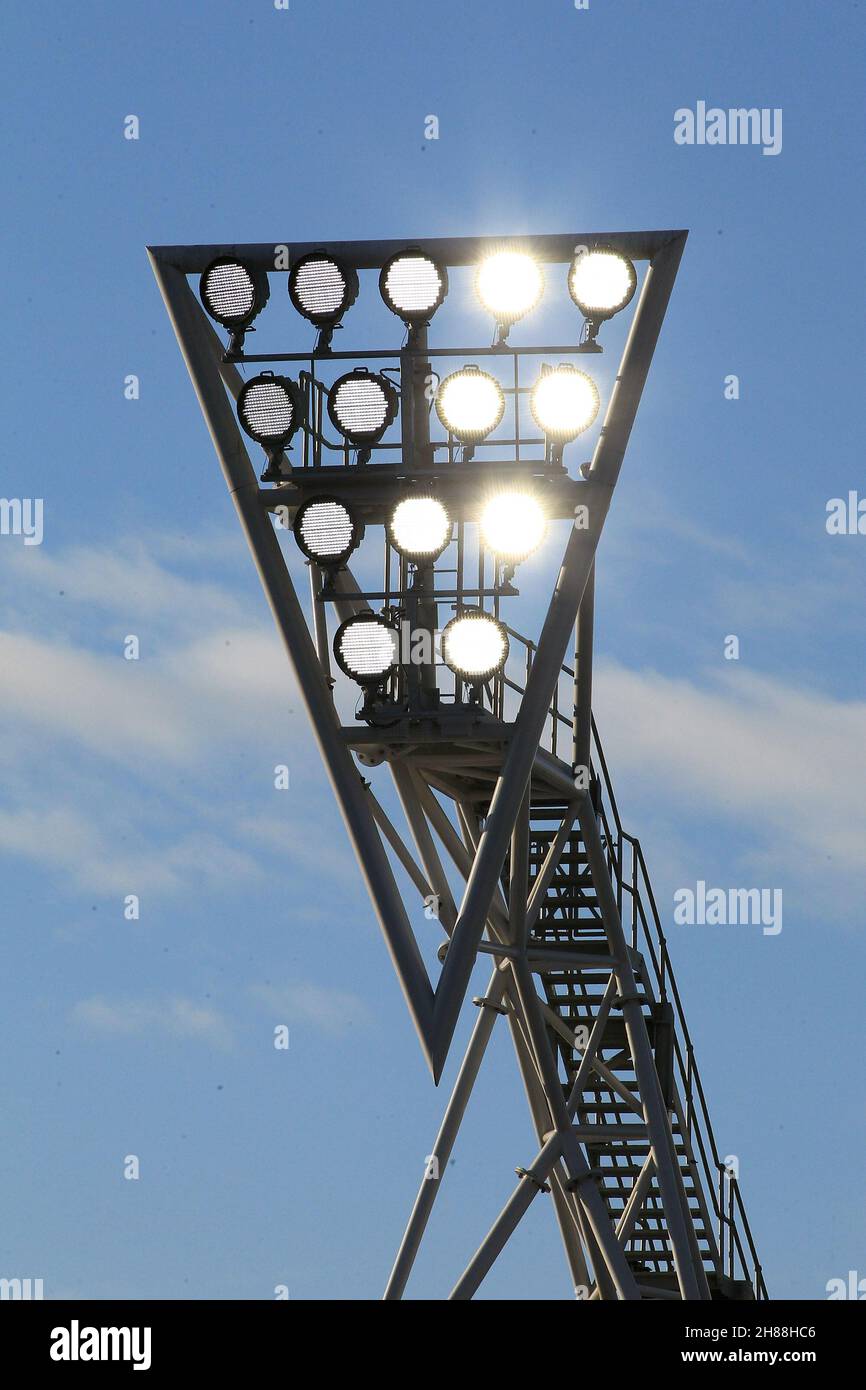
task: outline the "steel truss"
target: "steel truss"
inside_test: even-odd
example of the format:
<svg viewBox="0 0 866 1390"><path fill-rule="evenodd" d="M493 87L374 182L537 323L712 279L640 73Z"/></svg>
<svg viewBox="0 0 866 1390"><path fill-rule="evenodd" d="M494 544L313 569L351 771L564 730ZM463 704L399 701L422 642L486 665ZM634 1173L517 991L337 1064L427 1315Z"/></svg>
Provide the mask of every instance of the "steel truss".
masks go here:
<svg viewBox="0 0 866 1390"><path fill-rule="evenodd" d="M594 559L684 247L685 232L533 237L529 247L541 261L568 263L577 245L609 245L649 264L597 446L581 480L548 479L566 517L578 498L587 508L588 525L572 527L540 637L533 647L516 719L506 720L504 699L491 710L466 709L457 698L449 714L396 722L391 729L342 726L334 704L321 577L311 566L313 629L309 629L269 514L281 505L293 510L322 484L321 455L275 488L260 488L231 404L244 382L199 306L186 279L219 255L239 256L251 269L275 270L275 245L153 248L149 256L279 632L284 643L428 1065L438 1084L478 956L491 956L492 974L433 1149L384 1297L394 1300L404 1291L496 1020L507 1022L540 1148L450 1294L453 1299L470 1299L539 1192L550 1193L574 1289L589 1299L677 1298L749 1295L724 1277L721 1243L711 1221L719 1206L700 1181L687 1115L665 1059L664 1003L653 996L651 973L622 926L622 886L609 830L600 818L597 769L588 787L575 785L574 766L592 766L591 676ZM460 487L469 470L438 470L428 442L419 378L431 351L423 335L399 353L404 417L401 464L344 471L372 520L381 519L403 475L435 476L454 491L452 507L461 516ZM438 980L431 981L394 873L389 851L424 900L435 897L445 935ZM556 755L559 681L577 628L570 760ZM357 768L355 757L366 767L387 763L409 829L410 846ZM473 265L493 242L464 238L426 241L422 249L447 266ZM330 250L356 269L376 269L404 245L393 241L330 245ZM333 602L340 620L370 606L347 569L339 575ZM300 360L303 354L256 354L242 360ZM465 884L459 903L451 890L455 872ZM543 739L552 712L555 737L549 750ZM318 246L290 246L291 262Z"/></svg>

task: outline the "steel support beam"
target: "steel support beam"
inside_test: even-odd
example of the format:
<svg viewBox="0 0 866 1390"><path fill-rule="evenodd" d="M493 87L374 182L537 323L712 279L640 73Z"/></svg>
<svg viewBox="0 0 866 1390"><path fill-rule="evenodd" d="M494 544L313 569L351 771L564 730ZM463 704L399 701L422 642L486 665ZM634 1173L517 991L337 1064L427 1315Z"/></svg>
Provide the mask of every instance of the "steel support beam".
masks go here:
<svg viewBox="0 0 866 1390"><path fill-rule="evenodd" d="M560 1232L573 1286L589 1282L583 1246L590 1251L596 1279L601 1280L607 1297L615 1300L617 1292L604 1260L600 1256L592 1227L575 1195L566 1191L563 1183L555 1181L551 1172L551 1193L557 1224ZM509 1020L515 1054L539 1144L543 1142L550 1129L550 1108L537 1068L519 998L513 990L511 994L512 1007ZM471 1296L466 1283L463 1297Z"/></svg>
<svg viewBox="0 0 866 1390"><path fill-rule="evenodd" d="M591 757L592 686L594 612L595 564L593 560L578 612L576 628L574 679L573 762L576 767L589 769Z"/></svg>
<svg viewBox="0 0 866 1390"><path fill-rule="evenodd" d="M556 1062L545 1031L538 999L530 973L524 961L511 962L512 973L530 1046L534 1055L552 1123L561 1138L563 1157L582 1208L598 1245L619 1298L634 1299L639 1297L634 1278L622 1248L617 1241L607 1212L582 1150L575 1137L556 1067Z"/></svg>
<svg viewBox="0 0 866 1390"><path fill-rule="evenodd" d="M258 501L258 484L207 341L197 325L200 310L182 274L175 267L153 260L153 268L206 421L229 489L278 629L295 673L296 679L362 871L423 1050L432 1067L433 996L424 964L367 800L364 784L344 743L330 691L268 515Z"/></svg>
<svg viewBox="0 0 866 1390"><path fill-rule="evenodd" d="M431 1154L437 1165L438 1174L423 1179L384 1294L385 1300L396 1300L402 1297L452 1152L457 1135L502 1004L503 996L508 984L508 975L501 966L493 971L486 993L483 997L475 1025Z"/></svg>
<svg viewBox="0 0 866 1390"><path fill-rule="evenodd" d="M426 253L441 263L456 266L473 266L489 252L500 249L502 238L460 237L345 242L328 241L329 252L342 262L357 269L378 269L393 255L405 250L408 244L420 245ZM301 256L321 250L321 243L284 241L252 244L168 245L148 248L152 258L159 263L167 263L186 274L201 274L211 261L221 255L239 258L252 269L274 272L277 264L277 251L281 252L280 263L292 263ZM651 259L671 243L687 236L683 230L634 232L572 232L564 234L528 236L521 242L540 261L571 263L577 245L601 245L615 247L634 260Z"/></svg>
<svg viewBox="0 0 866 1390"><path fill-rule="evenodd" d="M407 874L423 899L433 894L433 888L419 867L382 806L368 787L367 790L372 813L376 823Z"/></svg>
<svg viewBox="0 0 866 1390"><path fill-rule="evenodd" d="M397 759L391 759L389 766L402 807L420 858L439 904L439 919L449 936L453 930L457 915L455 903L419 796L419 779L406 764Z"/></svg>

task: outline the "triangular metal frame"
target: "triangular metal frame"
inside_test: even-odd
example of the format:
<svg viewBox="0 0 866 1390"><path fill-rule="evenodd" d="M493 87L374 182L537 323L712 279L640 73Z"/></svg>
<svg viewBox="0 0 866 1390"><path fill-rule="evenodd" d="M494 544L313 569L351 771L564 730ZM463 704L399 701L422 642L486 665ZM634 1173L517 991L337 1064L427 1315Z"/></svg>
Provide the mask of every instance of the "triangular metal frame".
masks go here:
<svg viewBox="0 0 866 1390"><path fill-rule="evenodd" d="M189 270L201 270L217 254L241 255L248 264L274 265L274 247L150 248L152 265L275 619L293 665L336 792L421 1044L436 1081L443 1070L508 848L512 827L530 776L550 704L594 558L685 243L686 232L644 234L644 243L654 248L601 434L586 479L589 526L572 529L522 702L437 985L433 987L406 915L359 776L344 742L317 653L260 494L259 484L225 391L241 379L222 359L222 349L185 280ZM558 239L565 245L630 242L638 238L575 236Z"/></svg>

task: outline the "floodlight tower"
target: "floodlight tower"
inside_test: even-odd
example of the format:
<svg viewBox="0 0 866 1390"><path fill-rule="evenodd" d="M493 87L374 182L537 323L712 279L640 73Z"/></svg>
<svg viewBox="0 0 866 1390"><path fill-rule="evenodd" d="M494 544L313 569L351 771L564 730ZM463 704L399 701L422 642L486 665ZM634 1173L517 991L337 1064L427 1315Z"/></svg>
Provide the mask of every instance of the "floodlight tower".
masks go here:
<svg viewBox="0 0 866 1390"><path fill-rule="evenodd" d="M387 1299L403 1295L491 1034L500 1018L510 1032L539 1147L450 1292L452 1299L471 1298L536 1196L549 1193L576 1297L593 1300L766 1298L766 1291L735 1175L720 1160L640 843L623 828L592 714L594 560L685 243L684 231L331 244L161 247L149 253L237 512L296 678L427 1063L438 1084L479 957L492 969L463 1060L385 1291ZM566 543L541 631L530 641L511 624L520 564L544 540L553 546L559 533ZM406 336L400 345L333 350L333 334L371 275ZM565 454L601 413L600 391L582 359L603 352L604 325L637 297L630 328L590 460L575 468ZM293 306L318 332L304 350L247 352L247 334L283 274ZM453 275L470 271L493 338L457 348L437 341L435 318ZM566 344L512 346L511 329L554 292L570 298L584 316ZM310 622L292 583L274 517L289 525L310 569ZM428 967L404 900L407 892L434 906L442 943ZM359 585L350 564L382 536L382 583ZM349 680L360 694L357 717L344 723L334 685ZM388 771L403 829L375 781ZM241 430L265 450L259 481ZM189 286L195 274L204 311L231 335L225 347Z"/></svg>

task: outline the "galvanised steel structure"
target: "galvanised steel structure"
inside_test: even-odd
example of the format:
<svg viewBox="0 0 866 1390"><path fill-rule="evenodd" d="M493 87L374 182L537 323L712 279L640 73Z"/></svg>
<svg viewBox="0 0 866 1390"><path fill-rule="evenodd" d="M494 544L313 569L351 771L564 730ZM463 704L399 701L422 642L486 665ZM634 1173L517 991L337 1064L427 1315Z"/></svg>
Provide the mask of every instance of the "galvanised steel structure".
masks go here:
<svg viewBox="0 0 866 1390"><path fill-rule="evenodd" d="M470 1299L534 1199L549 1194L575 1294L592 1299L746 1298L767 1296L736 1180L719 1155L640 845L621 824L591 710L594 560L687 237L683 231L429 240L410 250L398 241L151 248L150 259L276 624L285 645L425 1057L438 1083L478 958L489 957L491 974L461 1067L386 1289L386 1299L402 1296L496 1021L510 1032L539 1147L449 1296ZM395 257L417 257L439 269L441 300L449 272L482 264L491 253L527 254L563 285L576 257L599 248L645 269L593 458L569 473L560 447L526 419L530 384L547 366L603 351L592 314L572 343L511 348L506 314L492 345L448 346L435 341L435 314L405 315L407 337L397 349L333 351L332 330L371 270L385 287ZM428 655L409 656L399 643L386 676L366 689L359 716L344 724L335 703L330 641L334 627L375 611L392 631L435 632L443 605L457 613L480 608L499 619L511 642L508 660L482 680ZM505 621L515 567L498 561L474 531L485 494L514 484L539 502L552 529L568 532L562 562L537 641L524 638ZM274 523L327 496L360 528L385 528L381 586L360 586L347 563L310 563L312 621L308 626ZM245 352L244 334L274 284L290 276L291 301L305 313L301 291L320 271L337 277L342 298L336 315L306 315L319 329L315 345L298 352ZM363 448L329 437L326 378L345 372L347 362L380 368L399 393L399 418ZM502 426L466 445L445 429L435 438L431 388L449 363L480 363L497 377L506 409ZM242 399L244 362L298 373L268 403L283 403L260 486L231 399ZM438 499L457 528L447 561L400 554L387 523L406 496ZM400 884L436 905L443 940L430 978ZM388 769L407 824L402 831L357 764ZM205 274L204 303L232 333L227 349L203 311L187 277ZM289 416L302 444L293 465L284 450Z"/></svg>

